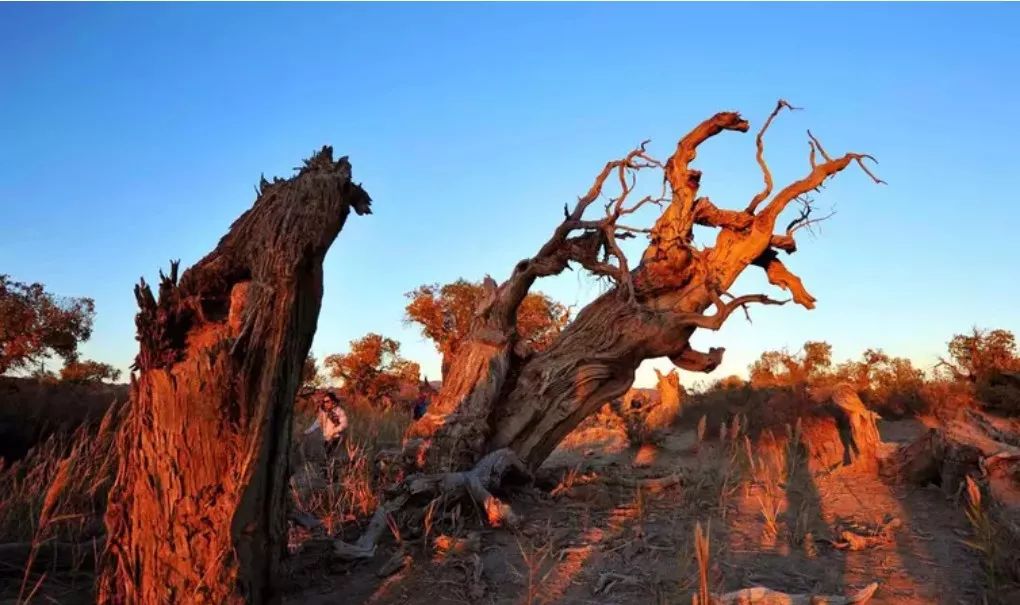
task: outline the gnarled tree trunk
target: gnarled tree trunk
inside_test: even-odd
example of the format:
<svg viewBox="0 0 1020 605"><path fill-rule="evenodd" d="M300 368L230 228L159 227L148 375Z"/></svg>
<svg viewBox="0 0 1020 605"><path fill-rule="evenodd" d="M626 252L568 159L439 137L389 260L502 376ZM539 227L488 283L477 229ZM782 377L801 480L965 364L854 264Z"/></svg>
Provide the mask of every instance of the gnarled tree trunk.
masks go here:
<svg viewBox="0 0 1020 605"><path fill-rule="evenodd" d="M425 470L438 472L468 468L488 452L509 447L532 469L540 465L565 435L606 402L624 394L632 384L636 368L645 359L667 357L680 369L709 372L721 363L723 348L714 348L706 353L693 350L688 341L697 328L717 330L732 312L751 303L782 304L761 294L722 299L741 272L751 264L763 269L771 283L790 291L795 302L812 309L815 300L779 259L776 251L795 252L794 232L812 223L810 198L804 197L854 161L875 181L880 182L862 163L869 156L853 153L831 158L812 135L810 139L810 170L808 175L773 194L772 176L764 159L763 136L775 116L789 104L780 100L757 136L757 157L765 185L743 210L722 210L698 193L700 172L690 167L700 144L723 131L745 132L750 125L736 113L724 112L707 119L680 140L670 159L661 163L646 152L644 143L621 160L608 162L589 191L581 197L535 256L520 261L503 284L487 279L488 298L477 311L473 329L451 363L440 392L425 418L411 428L407 436L428 449L422 459ZM517 308L537 278L560 273L573 263L613 282L613 287L582 310L550 347L537 355L520 350L514 323ZM662 196L631 199L638 171L661 170L664 182ZM631 268L616 240L637 235L647 235L649 243L638 266ZM621 220L651 202L665 208L651 229L624 225ZM609 195L603 216L587 219L584 212L602 195L607 182L618 183L619 190ZM693 244L694 224L719 229L713 247L698 248ZM795 201L802 209L781 234L775 232L778 217Z"/></svg>
<svg viewBox="0 0 1020 605"><path fill-rule="evenodd" d="M323 258L353 208L359 214L369 213L370 197L351 180L351 168L346 158L333 162L331 147L324 147L291 180L262 181L257 201L231 227L216 249L177 279L177 263L161 281L157 300L143 280L135 292L140 308L136 321L140 345L129 413L119 436L120 467L107 509L108 537L98 596L102 603L263 603L278 600L276 576L286 542L286 489L293 403L321 308Z"/></svg>

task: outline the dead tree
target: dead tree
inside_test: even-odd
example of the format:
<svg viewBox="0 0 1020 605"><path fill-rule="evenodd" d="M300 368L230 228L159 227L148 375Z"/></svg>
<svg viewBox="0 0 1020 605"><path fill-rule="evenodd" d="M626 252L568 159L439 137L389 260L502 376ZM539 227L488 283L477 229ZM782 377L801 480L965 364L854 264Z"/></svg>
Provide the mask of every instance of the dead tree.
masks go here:
<svg viewBox="0 0 1020 605"><path fill-rule="evenodd" d="M854 152L832 157L809 131L809 169L806 176L774 192L772 175L764 157L763 136L776 116L790 105L780 100L757 135L757 159L765 185L741 210L724 209L698 193L701 173L691 166L701 143L725 131L747 132L749 125L737 112L720 112L701 123L680 139L673 154L664 161L654 158L643 144L622 158L606 163L589 190L571 206L564 206L564 218L536 254L517 263L503 283L486 279L487 297L477 310L468 338L458 352L427 415L407 435L423 448L423 468L430 473L469 469L486 454L503 449L516 454L528 469L539 466L567 433L606 402L623 395L632 384L636 368L645 359L667 357L681 370L709 372L721 363L723 348L700 353L688 344L695 329L718 330L732 313L754 304L783 304L763 294L732 296L727 292L745 267L762 268L771 283L789 292L795 302L811 310L816 300L778 256L796 252L796 232L816 222L810 197L825 181L855 162L875 182L881 182L863 163L871 156ZM546 350L534 354L521 347L514 323L517 309L538 278L557 274L575 264L612 282L611 288L583 309ZM662 194L640 197L634 194L637 175L653 170L663 176ZM620 248L620 239L645 236L649 243L635 266ZM652 227L624 224L649 204L664 208ZM692 232L695 225L718 229L713 245L696 246ZM780 216L793 205L801 211L778 233ZM589 216L598 205L604 212Z"/></svg>
<svg viewBox="0 0 1020 605"><path fill-rule="evenodd" d="M316 326L322 297L322 261L352 209L359 214L370 213L370 197L352 179L348 158L333 161L331 147L323 147L289 180L261 181L255 205L237 220L212 252L178 278L177 262L161 279L156 298L144 280L134 290L140 309L136 319L140 349L135 362L130 410L119 436L120 468L110 495L106 519L108 537L99 586L99 601L105 603L263 603L278 600L276 577L286 538L286 490L293 403Z"/></svg>

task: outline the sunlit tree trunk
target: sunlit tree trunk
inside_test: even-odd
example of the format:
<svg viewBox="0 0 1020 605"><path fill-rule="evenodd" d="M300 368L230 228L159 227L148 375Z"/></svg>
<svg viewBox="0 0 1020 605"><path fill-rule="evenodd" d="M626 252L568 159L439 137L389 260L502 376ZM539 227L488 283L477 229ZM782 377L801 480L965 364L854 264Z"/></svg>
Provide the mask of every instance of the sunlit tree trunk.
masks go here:
<svg viewBox="0 0 1020 605"><path fill-rule="evenodd" d="M328 146L307 161L295 178L261 183L258 199L232 226L217 248L178 278L176 262L160 282L156 298L144 281L135 289L140 309L136 321L140 344L130 410L119 436L120 468L110 495L106 518L108 537L99 586L100 603L264 603L278 601L277 577L286 542L286 495L293 404L318 318L322 293L322 261L352 208L360 214L369 212L369 196L351 180L351 168L346 157L334 162Z"/></svg>

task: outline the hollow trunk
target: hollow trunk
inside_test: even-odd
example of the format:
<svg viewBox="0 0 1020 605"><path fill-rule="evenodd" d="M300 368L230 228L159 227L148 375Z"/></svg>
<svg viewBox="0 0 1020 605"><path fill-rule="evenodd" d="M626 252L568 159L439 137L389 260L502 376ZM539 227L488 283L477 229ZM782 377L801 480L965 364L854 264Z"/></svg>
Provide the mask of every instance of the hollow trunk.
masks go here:
<svg viewBox="0 0 1020 605"><path fill-rule="evenodd" d="M177 279L177 263L160 282L158 300L143 280L135 292L141 309L136 319L140 349L135 363L130 410L119 435L120 468L110 495L106 518L108 536L99 585L100 603L262 603L278 601L277 574L286 543L286 495L293 404L322 303L322 261L352 208L360 214L369 212L369 196L353 181L346 157L334 162L331 148L325 146L291 180L262 181L256 204L233 224L216 249Z"/></svg>

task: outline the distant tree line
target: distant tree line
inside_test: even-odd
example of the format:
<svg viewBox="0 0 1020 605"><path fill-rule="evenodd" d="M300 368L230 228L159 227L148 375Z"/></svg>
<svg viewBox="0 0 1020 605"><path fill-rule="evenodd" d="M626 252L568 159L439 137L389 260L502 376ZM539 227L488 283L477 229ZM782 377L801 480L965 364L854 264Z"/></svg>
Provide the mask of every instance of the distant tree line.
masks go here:
<svg viewBox="0 0 1020 605"><path fill-rule="evenodd" d="M43 284L18 282L0 273L0 375L29 375L39 378L56 380L58 376L45 368L45 363L55 358L62 360L63 366L59 373L59 380L75 382L118 381L122 372L108 364L80 358L79 346L91 337L95 312L94 299L59 297L46 290Z"/></svg>

